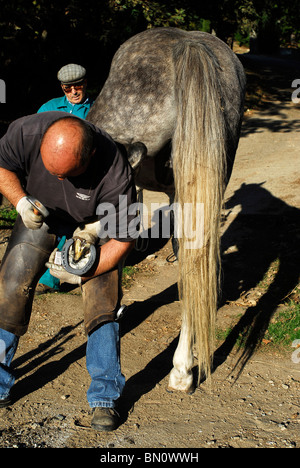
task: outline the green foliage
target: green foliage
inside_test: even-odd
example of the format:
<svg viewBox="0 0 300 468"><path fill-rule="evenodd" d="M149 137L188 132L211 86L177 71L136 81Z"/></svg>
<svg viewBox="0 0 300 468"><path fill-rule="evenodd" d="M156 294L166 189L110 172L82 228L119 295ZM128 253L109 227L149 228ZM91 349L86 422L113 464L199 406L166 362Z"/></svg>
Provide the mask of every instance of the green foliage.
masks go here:
<svg viewBox="0 0 300 468"><path fill-rule="evenodd" d="M0 226L2 229L5 228L12 228L17 217L18 212L14 209L5 208L1 208L0 211Z"/></svg>
<svg viewBox="0 0 300 468"><path fill-rule="evenodd" d="M293 0L286 0L274 3L270 0L211 0L207 2L196 0L172 0L168 1L143 0L62 0L58 2L46 0L0 0L1 15L0 22L0 78L5 80L7 87L7 96L5 108L5 121L12 120L22 115L35 112L45 101L62 94L56 78L57 70L67 63L79 63L86 67L89 73L89 88L97 95L108 74L112 56L121 43L133 35L148 28L161 27L177 27L189 30L215 31L219 38L230 43L235 35L241 43L248 42L251 31L256 30L263 39L262 43L268 39L272 46L274 38L284 44L289 44L293 33L295 45L300 39L300 31L298 3Z"/></svg>
<svg viewBox="0 0 300 468"><path fill-rule="evenodd" d="M295 340L300 339L300 302L291 300L276 311L270 322L266 331L262 339L262 343L275 347L278 349L290 349L292 344ZM220 326L217 330L217 340L222 342L230 335L233 330L232 328L222 329ZM245 346L245 337L242 332L237 337L235 345L240 348ZM237 321L241 316L240 314L236 319Z"/></svg>
<svg viewBox="0 0 300 468"><path fill-rule="evenodd" d="M277 312L271 322L266 333L265 338L268 342L269 339L271 343L278 345L290 346L293 341L300 338L300 304L290 301L287 307L282 311Z"/></svg>
<svg viewBox="0 0 300 468"><path fill-rule="evenodd" d="M131 286L133 282L135 277L139 270L139 268L135 266L126 266L123 268L122 275L122 287L127 288L127 289Z"/></svg>
<svg viewBox="0 0 300 468"><path fill-rule="evenodd" d="M249 47L250 43L250 34L247 34L247 32L241 33L243 32L239 31L234 35L234 40L241 46L245 46Z"/></svg>

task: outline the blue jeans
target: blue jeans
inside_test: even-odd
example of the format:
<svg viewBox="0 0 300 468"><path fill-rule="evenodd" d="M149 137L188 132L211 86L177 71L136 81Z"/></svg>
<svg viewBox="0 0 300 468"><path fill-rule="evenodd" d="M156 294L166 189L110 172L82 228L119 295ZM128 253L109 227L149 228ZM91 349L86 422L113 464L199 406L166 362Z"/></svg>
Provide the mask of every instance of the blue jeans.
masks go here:
<svg viewBox="0 0 300 468"><path fill-rule="evenodd" d="M116 401L120 396L123 390L125 383L125 377L121 374L120 359L119 330L119 322L106 322L94 331L88 337L86 356L86 361L87 369L91 377L91 383L87 393L87 399L91 408L99 406L114 407ZM0 328L0 399L6 398L10 395L10 391L15 381L14 375L10 368L10 365L18 345L19 338L15 335Z"/></svg>
<svg viewBox="0 0 300 468"><path fill-rule="evenodd" d="M13 374L10 369L10 365L13 358L15 354L18 344L19 338L14 334L0 328L0 399L4 399L10 396L10 390L14 383L15 379Z"/></svg>
<svg viewBox="0 0 300 468"><path fill-rule="evenodd" d="M120 396L123 390L125 383L125 379L121 372L120 359L119 322L107 322L91 333L88 338L86 356L86 365L91 378L91 384L87 392L87 399L91 408L98 407L114 407L116 401Z"/></svg>

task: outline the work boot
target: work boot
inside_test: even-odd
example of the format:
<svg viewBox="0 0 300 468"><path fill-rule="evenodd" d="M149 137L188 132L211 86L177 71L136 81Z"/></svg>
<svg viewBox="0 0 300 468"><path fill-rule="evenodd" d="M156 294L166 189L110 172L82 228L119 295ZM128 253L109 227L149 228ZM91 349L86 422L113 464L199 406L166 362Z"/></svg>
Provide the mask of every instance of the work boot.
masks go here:
<svg viewBox="0 0 300 468"><path fill-rule="evenodd" d="M116 410L114 408L100 407L96 407L93 412L93 416L91 424L92 428L98 431L112 431L117 428L120 417Z"/></svg>
<svg viewBox="0 0 300 468"><path fill-rule="evenodd" d="M12 404L12 400L10 396L7 397L3 399L0 399L0 408L4 408L10 406Z"/></svg>

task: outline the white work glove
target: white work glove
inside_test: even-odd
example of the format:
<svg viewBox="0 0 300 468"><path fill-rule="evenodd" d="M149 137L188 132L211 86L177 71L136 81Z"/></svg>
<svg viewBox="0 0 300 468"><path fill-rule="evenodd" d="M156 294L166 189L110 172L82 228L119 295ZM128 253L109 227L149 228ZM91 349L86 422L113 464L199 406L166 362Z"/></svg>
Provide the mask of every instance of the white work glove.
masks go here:
<svg viewBox="0 0 300 468"><path fill-rule="evenodd" d="M19 201L16 206L16 210L20 215L25 226L29 229L35 230L41 228L44 218L39 212L39 214L35 214L33 205L28 201L26 195L19 200Z"/></svg>
<svg viewBox="0 0 300 468"><path fill-rule="evenodd" d="M100 227L100 223L101 222L97 221L89 224L87 224L82 228L78 227L74 232L72 237L75 239L78 238L86 240L87 243L95 245L97 241L99 238L97 234L97 230L98 231Z"/></svg>
<svg viewBox="0 0 300 468"><path fill-rule="evenodd" d="M54 264L55 260L56 253L58 250L56 247L53 252L51 254L49 258L49 260L45 265L49 270L51 275L57 278L62 282L65 282L70 284L81 285L81 277L77 275L68 272L62 265L55 263Z"/></svg>

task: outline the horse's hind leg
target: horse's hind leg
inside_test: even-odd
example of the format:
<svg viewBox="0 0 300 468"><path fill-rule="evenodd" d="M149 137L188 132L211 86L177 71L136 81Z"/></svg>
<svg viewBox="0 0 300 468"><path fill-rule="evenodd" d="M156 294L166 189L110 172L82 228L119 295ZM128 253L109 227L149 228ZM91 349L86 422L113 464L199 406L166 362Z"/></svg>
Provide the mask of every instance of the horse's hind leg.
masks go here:
<svg viewBox="0 0 300 468"><path fill-rule="evenodd" d="M169 383L168 390L178 390L183 391L187 393L193 393L194 391L193 375L192 371L193 361L192 342L191 337L184 320L183 321L180 334L179 342L173 357L173 368L170 374L169 379Z"/></svg>

